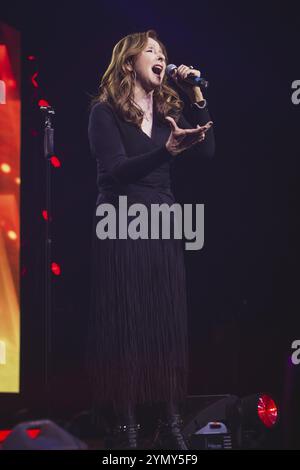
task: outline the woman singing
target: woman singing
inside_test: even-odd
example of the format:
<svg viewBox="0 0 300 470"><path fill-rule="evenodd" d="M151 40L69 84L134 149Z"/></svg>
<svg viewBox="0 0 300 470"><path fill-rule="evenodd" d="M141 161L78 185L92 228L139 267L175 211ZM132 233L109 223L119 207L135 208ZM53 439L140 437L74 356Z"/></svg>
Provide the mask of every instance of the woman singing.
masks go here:
<svg viewBox="0 0 300 470"><path fill-rule="evenodd" d="M139 448L140 427L136 417L136 405L164 403L166 413L160 425L155 446L173 449L187 449L181 430L180 406L187 394L188 355L187 338L187 313L183 241L175 238L141 238L120 237L117 228L116 237L106 238L95 234L99 218L95 210L92 267L92 306L88 350L93 394L96 405L112 404L119 418L117 430L125 448ZM150 209L152 204L166 204L171 207L175 201L170 186L170 169L178 159L187 158L191 147L198 158L211 157L214 153L214 136L206 102L199 87L187 84L184 80L189 73L200 77L200 71L180 64L172 79L190 100L190 124L181 113L184 105L175 89L168 84L166 74L167 52L154 30L146 32L131 34L120 40L113 49L111 61L101 80L98 96L94 100L90 115L88 132L91 152L97 163L97 177L98 195L96 206L112 204L117 214L116 220L127 215L122 213L118 196L127 196L127 207L138 202Z"/></svg>

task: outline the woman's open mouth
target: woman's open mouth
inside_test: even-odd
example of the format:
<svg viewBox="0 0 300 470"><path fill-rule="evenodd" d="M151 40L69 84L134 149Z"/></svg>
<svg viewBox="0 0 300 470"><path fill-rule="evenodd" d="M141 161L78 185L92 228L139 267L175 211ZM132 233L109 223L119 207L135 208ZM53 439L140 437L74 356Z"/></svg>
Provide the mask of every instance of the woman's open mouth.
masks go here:
<svg viewBox="0 0 300 470"><path fill-rule="evenodd" d="M158 65L154 65L152 68L152 72L157 76L160 78L162 73L163 68L161 67L163 66Z"/></svg>

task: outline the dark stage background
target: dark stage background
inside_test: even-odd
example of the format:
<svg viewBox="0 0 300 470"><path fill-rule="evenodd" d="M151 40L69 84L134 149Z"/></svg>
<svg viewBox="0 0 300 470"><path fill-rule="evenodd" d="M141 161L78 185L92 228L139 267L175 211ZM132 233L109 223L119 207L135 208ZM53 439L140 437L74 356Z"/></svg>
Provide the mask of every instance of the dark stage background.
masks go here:
<svg viewBox="0 0 300 470"><path fill-rule="evenodd" d="M179 202L205 203L205 246L200 252L186 252L189 305L190 342L190 394L232 393L242 396L259 391L268 391L279 400L283 413L285 446L298 446L300 441L297 426L300 367L291 364L292 342L300 338L298 257L299 135L300 107L291 102L291 83L299 78L300 15L293 2L235 2L195 1L176 4L164 2L87 1L83 2L10 2L1 7L1 20L21 31L22 45L23 120L22 173L22 267L27 267L22 279L22 392L20 396L0 396L0 404L14 410L24 407L43 408L43 375L44 323L43 289L44 221L40 215L44 205L45 176L42 143L42 121L37 104L39 98L47 99L56 111L55 125L56 153L62 164L53 177L54 206L53 213L53 259L61 264L61 276L53 277L53 346L51 380L52 404L55 413L68 415L91 406L84 364L84 353L89 305L91 224L96 195L95 163L90 156L87 135L87 126L90 96L96 93L100 77L108 65L113 46L126 34L154 28L168 49L169 63L195 65L210 82L207 98L215 129L217 152L213 161L184 164L174 176L174 190ZM37 66L39 89L33 89L30 78ZM27 60L29 55L35 55L36 61Z"/></svg>

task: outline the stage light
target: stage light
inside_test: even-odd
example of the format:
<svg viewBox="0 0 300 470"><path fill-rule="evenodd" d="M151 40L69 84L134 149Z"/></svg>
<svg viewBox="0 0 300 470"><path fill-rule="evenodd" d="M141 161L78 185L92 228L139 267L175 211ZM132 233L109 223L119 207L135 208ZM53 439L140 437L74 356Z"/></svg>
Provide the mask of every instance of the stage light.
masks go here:
<svg viewBox="0 0 300 470"><path fill-rule="evenodd" d="M52 156L50 159L52 165L56 168L57 168L61 167L61 163L59 159L55 156Z"/></svg>
<svg viewBox="0 0 300 470"><path fill-rule="evenodd" d="M258 415L263 424L268 428L272 428L276 423L278 418L278 410L277 406L275 402L272 398L267 395L262 395L258 398L257 411Z"/></svg>
<svg viewBox="0 0 300 470"><path fill-rule="evenodd" d="M48 221L48 219L51 223L52 221L52 217L50 216L49 215L47 210L43 210L42 212L42 216L45 221Z"/></svg>
<svg viewBox="0 0 300 470"><path fill-rule="evenodd" d="M38 106L40 107L45 106L45 107L49 107L50 105L48 101L44 99L40 99L38 102Z"/></svg>
<svg viewBox="0 0 300 470"><path fill-rule="evenodd" d="M11 230L10 229L7 233L8 238L12 240L16 240L17 239L17 235L15 231Z"/></svg>
<svg viewBox="0 0 300 470"><path fill-rule="evenodd" d="M7 174L11 172L11 167L10 165L6 163L2 163L1 166L1 170L2 172Z"/></svg>
<svg viewBox="0 0 300 470"><path fill-rule="evenodd" d="M51 269L53 274L57 276L59 276L61 274L61 270L60 265L54 262L52 262L51 265Z"/></svg>
<svg viewBox="0 0 300 470"><path fill-rule="evenodd" d="M41 433L41 429L37 428L31 428L33 429L29 429L26 431L28 436L32 439L36 439L40 434Z"/></svg>
<svg viewBox="0 0 300 470"><path fill-rule="evenodd" d="M256 428L260 428L263 426L266 428L270 428L274 427L277 423L278 419L278 408L274 400L267 394L260 393L249 396L242 399L241 407L241 411L244 424L250 424Z"/></svg>
<svg viewBox="0 0 300 470"><path fill-rule="evenodd" d="M4 442L5 440L11 432L11 430L0 430L0 443Z"/></svg>
<svg viewBox="0 0 300 470"><path fill-rule="evenodd" d="M48 220L48 214L47 210L43 210L42 213L42 217L43 215L44 220Z"/></svg>
<svg viewBox="0 0 300 470"><path fill-rule="evenodd" d="M3 450L87 450L88 447L86 443L81 441L76 437L70 434L53 422L49 420L40 420L36 421L32 421L19 423L11 430L4 430L2 433L2 437L4 438L2 446Z"/></svg>
<svg viewBox="0 0 300 470"><path fill-rule="evenodd" d="M17 177L14 179L15 183L19 185L21 182L21 181L20 177Z"/></svg>
<svg viewBox="0 0 300 470"><path fill-rule="evenodd" d="M241 402L240 412L241 416L242 438L242 448L268 448L273 445L276 440L280 428L277 426L279 422L279 409L273 398L264 393L259 393L243 398ZM274 432L276 428L278 432Z"/></svg>
<svg viewBox="0 0 300 470"><path fill-rule="evenodd" d="M41 429L37 428L30 428L32 429L27 429L26 432L27 436L32 439L36 439L40 434L41 433ZM13 430L6 429L4 430L0 430L0 443L3 443L13 431Z"/></svg>

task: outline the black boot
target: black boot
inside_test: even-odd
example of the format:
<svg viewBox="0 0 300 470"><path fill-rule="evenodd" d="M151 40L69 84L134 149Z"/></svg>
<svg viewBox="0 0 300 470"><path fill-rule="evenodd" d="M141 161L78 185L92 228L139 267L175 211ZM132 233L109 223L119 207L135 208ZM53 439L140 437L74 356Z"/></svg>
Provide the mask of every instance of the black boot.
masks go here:
<svg viewBox="0 0 300 470"><path fill-rule="evenodd" d="M139 449L139 437L141 426L136 421L135 411L133 406L129 406L125 412L117 412L117 423L114 427L110 435L106 440L106 448L115 449L128 449L135 450Z"/></svg>
<svg viewBox="0 0 300 470"><path fill-rule="evenodd" d="M153 449L178 450L188 450L188 446L182 433L182 429L183 421L178 411L178 407L172 403L167 404L167 417L159 421L158 425L153 441Z"/></svg>

